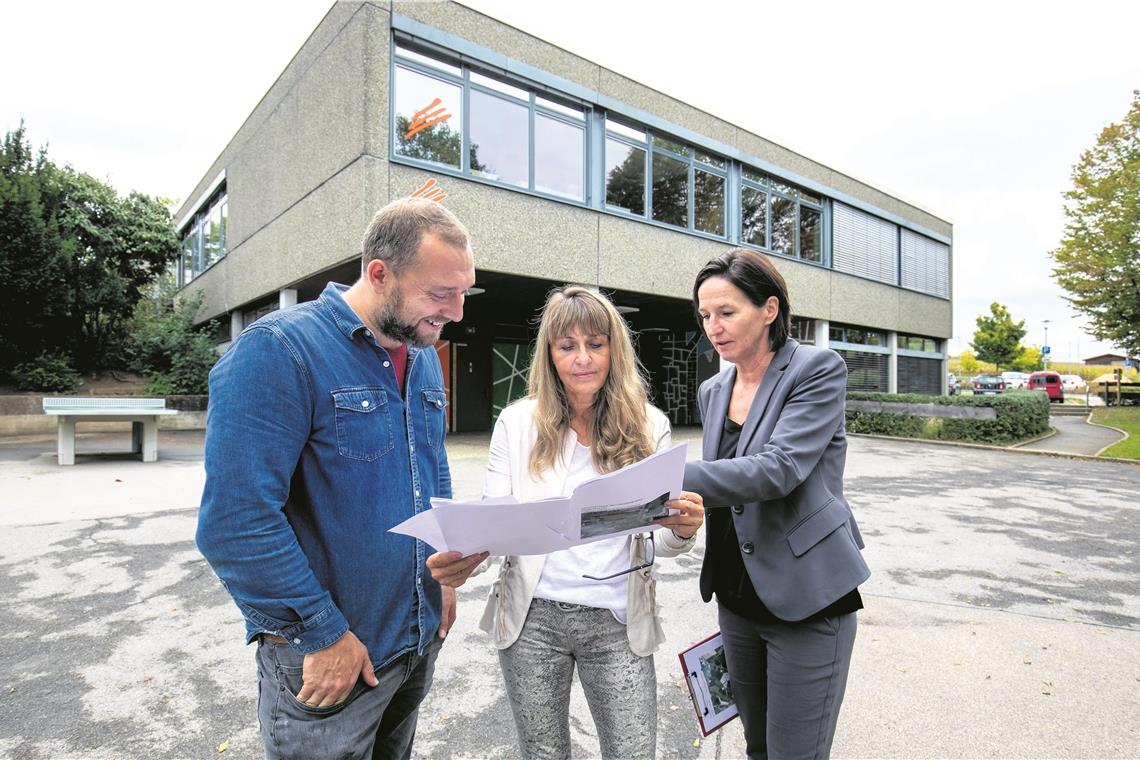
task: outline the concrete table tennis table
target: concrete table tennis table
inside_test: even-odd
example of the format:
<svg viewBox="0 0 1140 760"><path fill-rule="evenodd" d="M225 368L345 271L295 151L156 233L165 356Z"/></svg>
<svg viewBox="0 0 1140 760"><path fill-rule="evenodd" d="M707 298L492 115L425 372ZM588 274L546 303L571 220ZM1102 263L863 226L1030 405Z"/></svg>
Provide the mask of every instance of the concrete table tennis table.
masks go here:
<svg viewBox="0 0 1140 760"><path fill-rule="evenodd" d="M165 398L149 398L45 397L42 402L44 414L58 416L58 429L57 452L59 465L73 465L75 461L75 432L77 422L132 421L132 452L141 453L143 462L157 462L157 443L158 421L161 416L177 414L177 410L165 408Z"/></svg>

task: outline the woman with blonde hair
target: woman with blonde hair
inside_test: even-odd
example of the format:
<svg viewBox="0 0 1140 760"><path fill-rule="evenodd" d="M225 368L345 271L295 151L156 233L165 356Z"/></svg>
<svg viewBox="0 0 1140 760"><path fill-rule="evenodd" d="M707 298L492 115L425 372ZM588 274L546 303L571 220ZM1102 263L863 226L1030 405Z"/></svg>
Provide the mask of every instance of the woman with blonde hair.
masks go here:
<svg viewBox="0 0 1140 760"><path fill-rule="evenodd" d="M573 672L576 666L598 733L603 758L641 758L655 755L657 712L655 675L652 654L664 638L657 614L652 555L673 556L691 550L704 515L700 495L684 492L666 505L680 512L658 521L661 526L650 533L612 537L545 555L504 557L480 626L493 635L524 757L570 757L569 700ZM670 426L664 414L647 402L646 383L623 318L604 295L582 286L565 286L552 291L543 310L530 372L528 396L503 410L494 428L483 497L513 495L523 501L569 494L579 483L638 461L670 444Z"/></svg>

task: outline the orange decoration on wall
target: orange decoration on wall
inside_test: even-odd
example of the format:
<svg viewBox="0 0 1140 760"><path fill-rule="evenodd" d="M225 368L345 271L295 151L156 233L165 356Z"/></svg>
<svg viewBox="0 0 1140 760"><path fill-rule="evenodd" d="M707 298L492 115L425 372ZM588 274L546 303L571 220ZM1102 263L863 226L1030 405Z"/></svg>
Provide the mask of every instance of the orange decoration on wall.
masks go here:
<svg viewBox="0 0 1140 760"><path fill-rule="evenodd" d="M447 196L434 178L430 178L412 193L411 197L419 198L420 197L439 202L446 198Z"/></svg>
<svg viewBox="0 0 1140 760"><path fill-rule="evenodd" d="M437 108L442 102L440 98L435 98L425 107L414 114L405 136L405 140L409 139L417 133L434 125L447 121L451 118L451 114L447 113L445 108L441 107Z"/></svg>

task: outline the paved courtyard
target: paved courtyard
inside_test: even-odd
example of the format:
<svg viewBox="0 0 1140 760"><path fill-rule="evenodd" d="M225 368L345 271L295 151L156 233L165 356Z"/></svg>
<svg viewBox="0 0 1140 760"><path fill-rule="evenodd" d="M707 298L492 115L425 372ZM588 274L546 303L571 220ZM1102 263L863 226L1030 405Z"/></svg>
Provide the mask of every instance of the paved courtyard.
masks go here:
<svg viewBox="0 0 1140 760"><path fill-rule="evenodd" d="M854 437L848 464L848 494L867 540L866 556L874 572L864 591L855 656L833 756L905 758L1140 757L1140 466ZM0 443L0 573L4 583L0 637L0 758L258 758L252 649L243 646L241 617L193 546L193 533L202 477L200 433L164 434L158 464L143 464L122 455L84 456L97 441L80 441L76 467L58 468L50 442ZM476 625L491 579L487 573L461 589L459 621L442 653L432 694L423 705L417 757L509 757L518 754L494 651ZM668 641L656 657L660 757L739 757L743 751L738 723L700 740L674 653L716 629L714 610L700 601L696 581L701 554L687 556L660 562L658 590ZM449 445L459 496L479 495L487 437L456 436ZM576 757L594 757L598 743L578 688L571 708ZM678 432L696 454L697 430Z"/></svg>

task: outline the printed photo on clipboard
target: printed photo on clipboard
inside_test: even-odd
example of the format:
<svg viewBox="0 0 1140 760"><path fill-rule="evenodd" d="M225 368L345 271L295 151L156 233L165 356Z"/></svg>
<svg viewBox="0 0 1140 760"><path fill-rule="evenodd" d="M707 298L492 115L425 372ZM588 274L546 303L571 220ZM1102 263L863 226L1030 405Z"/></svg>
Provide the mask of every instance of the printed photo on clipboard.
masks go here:
<svg viewBox="0 0 1140 760"><path fill-rule="evenodd" d="M737 716L738 712L732 693L721 634L718 632L679 653L679 657L702 734L706 737Z"/></svg>

